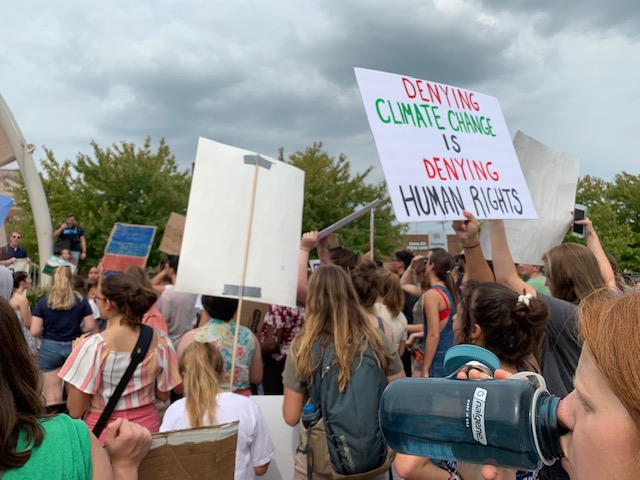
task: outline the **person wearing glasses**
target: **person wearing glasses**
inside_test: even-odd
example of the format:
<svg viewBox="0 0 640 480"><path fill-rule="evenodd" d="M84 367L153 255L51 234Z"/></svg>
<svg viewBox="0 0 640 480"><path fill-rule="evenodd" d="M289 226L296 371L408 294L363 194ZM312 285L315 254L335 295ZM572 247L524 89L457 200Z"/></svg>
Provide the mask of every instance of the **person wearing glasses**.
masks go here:
<svg viewBox="0 0 640 480"><path fill-rule="evenodd" d="M13 231L9 237L8 244L0 249L0 265L9 266L13 264L19 259L26 259L26 263L31 263L26 249L20 246L22 235L19 231Z"/></svg>

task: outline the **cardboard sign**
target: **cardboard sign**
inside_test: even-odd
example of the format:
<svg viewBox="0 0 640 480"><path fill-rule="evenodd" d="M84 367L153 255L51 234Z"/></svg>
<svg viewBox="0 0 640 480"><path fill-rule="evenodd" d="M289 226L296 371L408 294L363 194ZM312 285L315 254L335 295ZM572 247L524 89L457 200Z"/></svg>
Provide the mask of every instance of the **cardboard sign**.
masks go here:
<svg viewBox="0 0 640 480"><path fill-rule="evenodd" d="M138 266L144 268L146 264L151 248L155 234L156 226L148 226L116 223L112 229L109 240L106 247L103 259L103 266L106 271L123 271L130 266Z"/></svg>
<svg viewBox="0 0 640 480"><path fill-rule="evenodd" d="M251 301L243 300L242 311L238 313L241 314L240 323L251 330L259 339L264 318L270 306L270 305Z"/></svg>
<svg viewBox="0 0 640 480"><path fill-rule="evenodd" d="M500 108L496 98L456 87L389 73L356 68L355 73L387 183L396 217L402 222L463 219L462 210L469 210L479 218L537 218L535 211Z"/></svg>
<svg viewBox="0 0 640 480"><path fill-rule="evenodd" d="M579 160L559 151L553 149L518 131L515 136L513 142L539 217L537 220L517 220L505 221L505 231L514 262L535 265L542 265L542 255L554 246L561 243L572 221L571 211L574 205L579 173ZM482 228L480 237L482 249L487 259L492 259L489 229Z"/></svg>
<svg viewBox="0 0 640 480"><path fill-rule="evenodd" d="M175 288L181 291L210 295L242 298L262 303L295 307L300 235L302 219L304 172L283 162L245 150L200 138L197 151L183 238L178 274Z"/></svg>
<svg viewBox="0 0 640 480"><path fill-rule="evenodd" d="M167 223L158 250L169 255L179 255L180 253L186 218L185 216L172 212Z"/></svg>
<svg viewBox="0 0 640 480"><path fill-rule="evenodd" d="M152 447L139 466L138 473L139 480L190 480L194 479L227 480L233 480L235 468L235 454L237 441L238 421L229 424L153 434Z"/></svg>

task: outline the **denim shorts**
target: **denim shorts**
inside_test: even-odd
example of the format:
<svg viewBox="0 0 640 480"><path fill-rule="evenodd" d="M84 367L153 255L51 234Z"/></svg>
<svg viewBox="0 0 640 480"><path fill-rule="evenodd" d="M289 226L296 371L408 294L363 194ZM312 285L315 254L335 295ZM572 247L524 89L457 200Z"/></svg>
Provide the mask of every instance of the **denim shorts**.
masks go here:
<svg viewBox="0 0 640 480"><path fill-rule="evenodd" d="M38 367L43 372L47 372L55 370L61 367L69 356L72 350L72 341L57 341L44 339L41 344L40 350L38 356Z"/></svg>

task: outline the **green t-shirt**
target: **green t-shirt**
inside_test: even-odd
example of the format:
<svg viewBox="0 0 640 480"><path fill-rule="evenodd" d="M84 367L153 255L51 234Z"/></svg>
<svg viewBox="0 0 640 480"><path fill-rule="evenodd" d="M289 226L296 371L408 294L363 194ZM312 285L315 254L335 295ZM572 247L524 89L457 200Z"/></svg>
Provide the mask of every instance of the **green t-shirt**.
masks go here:
<svg viewBox="0 0 640 480"><path fill-rule="evenodd" d="M543 274L533 278L528 279L526 283L533 287L536 291L544 294L548 296L552 296L552 295L549 289L545 284L546 278Z"/></svg>
<svg viewBox="0 0 640 480"><path fill-rule="evenodd" d="M30 458L23 467L6 470L1 480L11 480L15 479L28 480L56 479L65 480L92 480L91 446L89 432L86 422L79 420L75 420L66 415L58 415L51 418L42 418L41 424L45 431L45 437L41 445L33 449ZM18 442L18 451L28 448L22 433Z"/></svg>

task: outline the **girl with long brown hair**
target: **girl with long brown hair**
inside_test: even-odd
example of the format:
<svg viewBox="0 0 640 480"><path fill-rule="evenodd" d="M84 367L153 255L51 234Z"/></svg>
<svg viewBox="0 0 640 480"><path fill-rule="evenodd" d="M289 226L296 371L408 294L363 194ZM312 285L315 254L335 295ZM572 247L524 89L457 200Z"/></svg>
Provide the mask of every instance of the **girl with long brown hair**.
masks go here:
<svg viewBox="0 0 640 480"><path fill-rule="evenodd" d="M0 476L5 480L32 478L88 480L102 478L136 480L139 464L151 445L151 435L146 429L122 419L107 426L106 433L109 443L107 448L112 464L84 422L72 419L66 415L50 415L45 413L41 395L42 379L21 332L19 321L13 309L4 299L0 299Z"/></svg>
<svg viewBox="0 0 640 480"><path fill-rule="evenodd" d="M306 320L301 332L294 340L286 360L283 376L284 392L283 413L285 421L293 427L299 422L304 405L310 394L309 385L313 375L319 366L319 360L314 358L313 350L320 350L320 359L329 345L335 352L337 372L337 387L340 392L344 392L350 380L353 359L362 358L366 351L370 350L388 381L404 376L403 366L394 346L382 332L372 324L364 310L360 305L358 297L347 273L338 267L329 265L319 267L310 277L306 307ZM306 456L297 451L295 459L295 478L306 478Z"/></svg>

